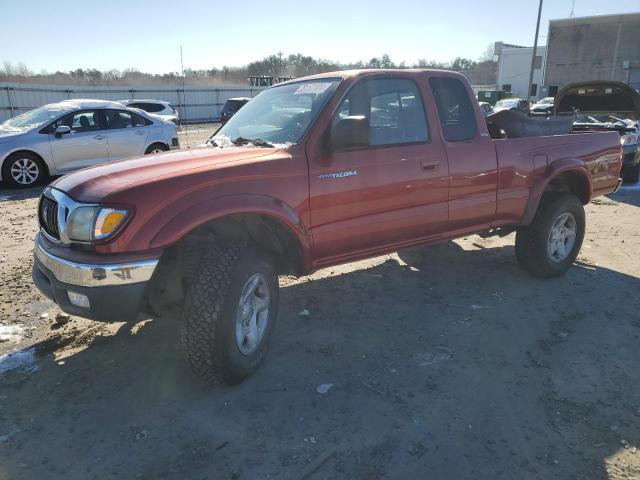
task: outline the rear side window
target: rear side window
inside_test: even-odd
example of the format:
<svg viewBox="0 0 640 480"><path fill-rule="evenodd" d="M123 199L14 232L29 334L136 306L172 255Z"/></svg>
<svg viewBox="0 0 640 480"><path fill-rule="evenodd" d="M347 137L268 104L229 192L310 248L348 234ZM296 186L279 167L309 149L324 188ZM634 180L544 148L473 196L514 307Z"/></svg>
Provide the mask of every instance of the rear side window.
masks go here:
<svg viewBox="0 0 640 480"><path fill-rule="evenodd" d="M475 115L469 95L465 86L459 79L444 77L432 77L430 81L431 88L435 99L442 128L444 139L451 142L469 140L475 137L477 132L477 128Z"/></svg>
<svg viewBox="0 0 640 480"><path fill-rule="evenodd" d="M349 116L365 116L369 121L369 142L371 146L378 146L402 144L428 141L428 131L422 103L417 87L413 81L405 79L376 79L362 81L354 86L340 106L334 122Z"/></svg>
<svg viewBox="0 0 640 480"><path fill-rule="evenodd" d="M131 103L127 106L134 108L138 108L145 111L150 113L154 113L163 111L165 107L163 104L143 102L139 103Z"/></svg>
<svg viewBox="0 0 640 480"><path fill-rule="evenodd" d="M141 116L137 114L133 113L131 115L134 127L139 127L148 125L152 124L152 123Z"/></svg>
<svg viewBox="0 0 640 480"><path fill-rule="evenodd" d="M107 125L108 129L115 129L132 128L133 126L132 114L129 112L113 110L107 110L106 115Z"/></svg>

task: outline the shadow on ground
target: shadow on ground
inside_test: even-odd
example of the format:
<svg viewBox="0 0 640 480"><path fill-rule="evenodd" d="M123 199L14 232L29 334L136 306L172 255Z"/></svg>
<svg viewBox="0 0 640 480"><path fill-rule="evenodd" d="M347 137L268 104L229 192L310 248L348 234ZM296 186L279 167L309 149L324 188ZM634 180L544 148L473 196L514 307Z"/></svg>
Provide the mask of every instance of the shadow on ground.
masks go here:
<svg viewBox="0 0 640 480"><path fill-rule="evenodd" d="M102 337L58 366L50 353L38 362L37 370L0 376L0 478L97 478L233 478L390 479L424 478L523 479L612 478L604 465L607 457L629 454L620 442L640 443L640 385L637 381L638 350L638 279L606 269L577 264L565 277L544 281L527 276L514 264L512 247L464 251L451 243L401 252L398 258L367 269L289 286L282 290L280 316L270 357L257 375L238 387L206 388L192 377L178 345L179 322L166 318L135 326L125 324L115 336ZM316 392L317 385L334 384L324 396ZM627 466L629 479L640 472ZM297 315L306 308L310 316Z"/></svg>

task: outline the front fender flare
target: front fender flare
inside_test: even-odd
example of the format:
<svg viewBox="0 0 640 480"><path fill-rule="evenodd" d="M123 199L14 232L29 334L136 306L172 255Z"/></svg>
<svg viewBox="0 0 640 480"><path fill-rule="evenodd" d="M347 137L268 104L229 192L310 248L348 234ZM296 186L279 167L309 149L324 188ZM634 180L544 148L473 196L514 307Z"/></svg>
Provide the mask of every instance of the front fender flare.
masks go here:
<svg viewBox="0 0 640 480"><path fill-rule="evenodd" d="M300 243L306 264L312 244L312 237L305 227L300 217L292 207L276 198L264 195L228 195L209 199L184 209L180 212L167 219L150 241L149 248L162 248L174 244L198 227L216 219L235 214L258 214L267 216L279 221L292 231Z"/></svg>

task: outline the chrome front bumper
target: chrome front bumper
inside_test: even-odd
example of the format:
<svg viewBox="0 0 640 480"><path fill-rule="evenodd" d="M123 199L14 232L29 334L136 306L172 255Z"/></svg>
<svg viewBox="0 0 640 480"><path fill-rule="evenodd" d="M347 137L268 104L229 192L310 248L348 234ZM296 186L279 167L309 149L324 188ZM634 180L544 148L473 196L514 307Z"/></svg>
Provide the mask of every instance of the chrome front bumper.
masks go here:
<svg viewBox="0 0 640 480"><path fill-rule="evenodd" d="M35 256L40 263L53 274L56 280L65 284L86 287L111 286L117 286L145 282L150 280L159 261L158 259L114 264L83 264L74 262L57 257L45 251L40 242L36 241L35 248Z"/></svg>

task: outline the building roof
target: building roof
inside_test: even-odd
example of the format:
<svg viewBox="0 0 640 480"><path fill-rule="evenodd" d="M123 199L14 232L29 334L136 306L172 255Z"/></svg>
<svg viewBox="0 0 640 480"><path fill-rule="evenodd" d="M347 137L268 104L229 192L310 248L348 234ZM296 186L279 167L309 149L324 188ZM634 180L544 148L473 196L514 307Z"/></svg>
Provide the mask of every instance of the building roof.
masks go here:
<svg viewBox="0 0 640 480"><path fill-rule="evenodd" d="M599 15L550 20L550 25L557 26L564 26L599 23L617 23L621 21L634 22L640 22L640 12L636 13L613 14L607 15Z"/></svg>

